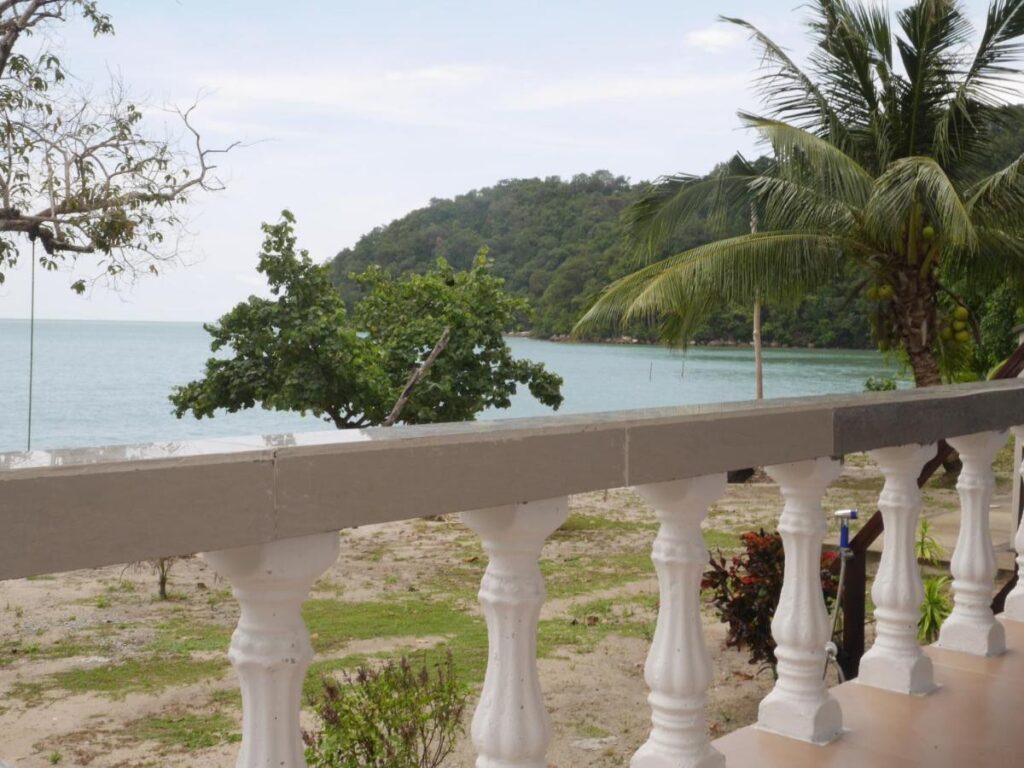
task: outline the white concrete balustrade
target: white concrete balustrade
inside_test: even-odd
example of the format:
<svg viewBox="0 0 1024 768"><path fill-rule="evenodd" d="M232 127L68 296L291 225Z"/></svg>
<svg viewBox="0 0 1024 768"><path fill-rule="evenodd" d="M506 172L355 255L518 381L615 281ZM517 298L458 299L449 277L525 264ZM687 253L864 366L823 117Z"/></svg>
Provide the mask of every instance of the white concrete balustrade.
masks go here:
<svg viewBox="0 0 1024 768"><path fill-rule="evenodd" d="M314 581L335 562L339 551L339 538L335 532L204 554L207 563L232 585L232 591L241 608L238 625L232 637L228 656L238 675L242 694L243 738L236 768L300 767L305 765L299 722L303 680L314 654L301 613L301 607Z"/></svg>
<svg viewBox="0 0 1024 768"><path fill-rule="evenodd" d="M992 463L997 452L1006 442L1006 432L985 432L951 439L948 443L958 451L963 464L957 484L961 502L961 524L951 566L954 606L952 612L942 625L937 645L942 648L983 656L999 655L1005 651L1005 634L1003 626L995 620L991 608L996 566L990 531L990 506L995 483Z"/></svg>
<svg viewBox="0 0 1024 768"><path fill-rule="evenodd" d="M648 700L652 710L652 729L648 739L632 758L630 768L713 768L724 765L724 757L710 746L705 717L706 691L712 678L711 661L705 645L700 609L700 582L708 561L708 553L704 545L701 525L710 505L724 493L727 477L723 474L642 486L635 489L654 509L660 525L652 555L659 581L660 603L656 629L645 667L645 679L651 691Z"/></svg>
<svg viewBox="0 0 1024 768"><path fill-rule="evenodd" d="M772 623L778 678L774 687L759 707L758 726L765 730L808 742L824 744L838 737L842 731L842 715L839 703L828 693L823 672L826 661L826 644L829 639L829 623L821 585L821 547L827 528L822 500L827 487L840 475L841 463L829 458L818 459L768 467L767 472L778 483L785 502L779 525L785 551L784 581L780 598Z"/></svg>
<svg viewBox="0 0 1024 768"><path fill-rule="evenodd" d="M1006 598L1003 616L1016 621L1024 621L1024 577L1021 577ZM1024 572L1024 519L1021 519L1014 540L1014 548L1016 552L1016 564L1018 573ZM1017 441L1024 441L1024 427L1016 426L1011 430ZM1024 480L1024 461L1018 469L1019 476Z"/></svg>
<svg viewBox="0 0 1024 768"><path fill-rule="evenodd" d="M860 683L903 693L924 694L934 689L932 662L924 653L917 640L918 622L924 593L915 543L923 500L917 481L923 467L936 453L936 444L911 445L874 450L869 454L878 465L885 479L879 503L884 525L884 547L871 594L875 604L876 640L861 660L858 679Z"/></svg>
<svg viewBox="0 0 1024 768"><path fill-rule="evenodd" d="M463 513L462 521L479 535L489 559L479 594L488 630L489 655L484 684L472 724L472 739L477 751L476 768L547 768L546 752L551 736L550 718L545 708L536 663L537 634L539 615L546 593L539 566L539 558L545 539L566 520L568 512L568 498L563 498Z"/></svg>
<svg viewBox="0 0 1024 768"><path fill-rule="evenodd" d="M885 524L884 548L873 590L877 631L875 643L861 662L861 684L906 694L927 694L934 686L932 664L915 640L922 586L913 543L923 502L916 478L940 438L949 437L964 462L958 487L963 518L952 566L955 607L942 629L939 647L981 656L1004 651L1003 627L990 610L995 572L988 518L993 486L992 461L1010 427L1024 438L1024 384L1013 381L862 398L814 398L777 405L767 402L734 409L697 408L513 422L367 431L358 440L296 437L291 444L153 447L89 452L0 455L0 514L9 535L0 541L0 579L206 550L207 562L230 583L242 611L228 651L242 690L243 732L237 768L303 768L299 723L301 688L313 654L300 609L314 581L336 560L341 528L455 511L480 538L488 559L478 595L488 631L488 666L470 730L478 768L548 768L552 726L537 671L537 628L546 593L539 562L546 539L567 519L569 494L631 485L653 507L659 526L652 550L660 597L656 629L644 669L651 714L650 736L631 758L631 768L721 768L726 761L709 739L705 710L714 675L703 633L699 587L708 556L700 528L711 505L724 493L727 470L764 465L781 490L779 527L785 551L784 582L773 622L779 678L758 709L760 729L811 744L825 744L843 735L843 712L823 679L830 627L821 588L821 555L828 517L822 501L846 453L869 451L886 479L879 501ZM1024 583L1008 597L1006 618L1024 620ZM54 546L25 551L36 530L45 530ZM1024 525L1015 540L1024 566Z"/></svg>

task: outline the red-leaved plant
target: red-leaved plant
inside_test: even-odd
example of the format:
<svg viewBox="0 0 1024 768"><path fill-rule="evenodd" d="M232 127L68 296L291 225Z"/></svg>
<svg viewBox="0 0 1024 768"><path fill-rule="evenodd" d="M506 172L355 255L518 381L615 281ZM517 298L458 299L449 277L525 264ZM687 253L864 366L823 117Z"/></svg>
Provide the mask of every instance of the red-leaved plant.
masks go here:
<svg viewBox="0 0 1024 768"><path fill-rule="evenodd" d="M775 655L776 644L771 632L771 622L782 590L784 567L784 552L781 536L777 532L767 533L762 529L757 532L746 532L741 537L745 550L728 560L720 552L710 557L710 566L702 580L702 590L710 591L710 598L722 622L728 624L726 646L748 651L751 664L760 664L771 669L774 675L777 662ZM821 560L821 583L826 605L830 608L836 596L837 581L828 568L838 555L834 552L823 552Z"/></svg>

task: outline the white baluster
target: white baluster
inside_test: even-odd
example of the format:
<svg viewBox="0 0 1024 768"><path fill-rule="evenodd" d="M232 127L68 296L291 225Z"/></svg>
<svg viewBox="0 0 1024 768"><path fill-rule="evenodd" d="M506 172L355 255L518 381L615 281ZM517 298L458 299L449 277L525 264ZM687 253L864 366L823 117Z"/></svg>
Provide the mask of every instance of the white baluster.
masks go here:
<svg viewBox="0 0 1024 768"><path fill-rule="evenodd" d="M1024 621L1024 520L1022 520L1017 530L1014 543L1014 547L1017 554L1018 581L1013 590L1007 595L1002 616L1007 619L1018 621ZM1012 428L1012 433L1018 441L1024 441L1024 426ZM1024 479L1024 463L1017 469L1020 476ZM1012 509L1011 514L1017 514L1017 509Z"/></svg>
<svg viewBox="0 0 1024 768"><path fill-rule="evenodd" d="M776 650L778 679L774 688L760 704L758 726L762 729L800 740L816 743L828 743L842 733L842 713L838 702L829 694L823 676L826 660L825 646L829 638L829 622L821 585L821 547L827 528L821 502L828 485L840 475L841 463L828 457L812 460L768 467L767 473L779 483L785 502L779 525L785 551L784 581L779 603L772 622L772 632L777 645Z"/></svg>
<svg viewBox="0 0 1024 768"><path fill-rule="evenodd" d="M648 740L632 757L631 768L710 768L724 765L724 757L710 745L705 720L706 691L712 679L711 663L705 644L700 608L700 581L708 562L708 553L704 545L701 525L710 504L722 495L726 486L726 475L714 475L642 486L636 489L655 509L661 527L654 543L652 556L659 579L660 605L655 634L645 667L645 679L651 691L648 698L652 711L652 729Z"/></svg>
<svg viewBox="0 0 1024 768"><path fill-rule="evenodd" d="M472 723L472 739L477 752L476 768L547 768L546 753L551 736L550 718L545 707L536 665L537 631L539 616L546 594L538 562L545 539L565 521L568 513L568 498L553 499L462 513L462 521L480 536L489 559L479 594L488 629L489 656L483 689Z"/></svg>
<svg viewBox="0 0 1024 768"><path fill-rule="evenodd" d="M241 607L240 619L231 639L229 657L240 679L243 713L242 742L236 768L301 768L305 766L299 721L303 680L313 653L301 614L301 607L314 581L336 561L340 540L335 532L204 554L209 565L231 583L234 595Z"/></svg>
<svg viewBox="0 0 1024 768"><path fill-rule="evenodd" d="M986 432L948 440L949 444L959 452L963 465L957 485L961 503L960 529L951 565L953 579L954 609L941 628L937 647L984 656L999 655L1005 651L1005 634L1003 626L995 620L991 610L996 563L993 552L989 520L990 503L994 487L992 464L996 453L1006 442L1006 432Z"/></svg>
<svg viewBox="0 0 1024 768"><path fill-rule="evenodd" d="M923 694L935 689L932 662L917 642L917 626L924 593L916 553L915 543L918 520L922 507L922 495L917 483L922 466L935 455L936 445L906 445L872 451L868 454L878 463L886 480L879 501L884 523L884 546L880 564L871 593L874 602L877 631L874 644L861 660L858 683L905 693Z"/></svg>

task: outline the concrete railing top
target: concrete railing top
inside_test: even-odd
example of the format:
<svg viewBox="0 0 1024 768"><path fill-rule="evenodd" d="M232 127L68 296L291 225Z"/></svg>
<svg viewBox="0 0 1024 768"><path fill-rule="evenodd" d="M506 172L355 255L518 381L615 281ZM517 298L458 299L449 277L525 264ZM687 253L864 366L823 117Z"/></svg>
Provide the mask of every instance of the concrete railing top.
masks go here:
<svg viewBox="0 0 1024 768"><path fill-rule="evenodd" d="M1005 381L864 395L814 397L540 418L81 449L0 454L0 579L240 546L373 523L528 501L594 490L659 482L747 467L783 463L944 438L1024 424L1024 380Z"/></svg>

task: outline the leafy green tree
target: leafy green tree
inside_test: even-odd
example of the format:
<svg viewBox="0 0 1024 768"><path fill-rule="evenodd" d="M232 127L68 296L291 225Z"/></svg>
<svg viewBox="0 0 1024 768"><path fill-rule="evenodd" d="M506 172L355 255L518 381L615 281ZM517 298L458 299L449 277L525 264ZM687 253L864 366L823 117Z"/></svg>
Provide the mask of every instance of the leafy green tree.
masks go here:
<svg viewBox="0 0 1024 768"><path fill-rule="evenodd" d="M154 137L144 128L143 111L129 99L120 83L113 83L107 95L79 93L51 43L58 26L79 15L97 36L114 33L112 22L93 0L8 0L0 3L0 250L0 284L18 257L18 244L26 238L41 245L40 264L47 269L57 269L62 260L91 257L98 277L115 278L143 271L157 272L157 264L174 258L173 238L165 240L167 231L180 225L182 208L197 191L221 189L212 160L221 151L207 148L191 120L192 108L179 113L187 148ZM84 279L71 285L79 293L87 288Z"/></svg>
<svg viewBox="0 0 1024 768"><path fill-rule="evenodd" d="M752 25L740 19L723 19L746 29L762 54L765 70L758 82L768 114L739 113L744 124L758 131L774 151L771 169L753 175L728 167L710 177L676 176L661 179L628 211L633 247L652 263L612 284L580 322L581 329L623 320L660 320L665 335L686 342L705 317L724 302L750 304L759 296L771 305L791 303L847 273L852 294L864 289L874 305L873 332L880 345L904 352L919 387L943 381L942 357L957 352L942 336L944 302L956 280L969 280L974 287L994 287L1024 274L1024 154L991 173L983 167L1016 113L1000 105L1016 84L1024 49L1024 0L993 0L974 54L966 52L972 31L960 4L952 0L919 0L895 14L896 30L885 6L842 0L813 0L808 24L815 45L805 69L797 65L784 50ZM715 215L754 194L762 231L726 238L660 258L676 228L700 215Z"/></svg>
<svg viewBox="0 0 1024 768"><path fill-rule="evenodd" d="M232 412L260 405L267 409L310 413L344 429L383 424L408 383L408 379L447 331L450 339L421 382L416 385L400 415L405 423L469 420L486 407L507 408L518 385L524 385L544 404L556 409L562 402L560 377L531 362L514 359L501 334L529 307L525 301L503 293L501 280L491 275L485 253L479 255L468 271L456 272L442 259L429 274L397 279L374 267L355 277L367 292L350 315L330 279L329 267L314 263L306 250L297 250L293 215L285 210L279 223L262 227L266 235L257 269L266 276L274 298L251 297L205 328L212 337L211 350L222 355L208 359L203 378L175 388L170 398L178 418L190 411L198 418L212 417L219 408Z"/></svg>

